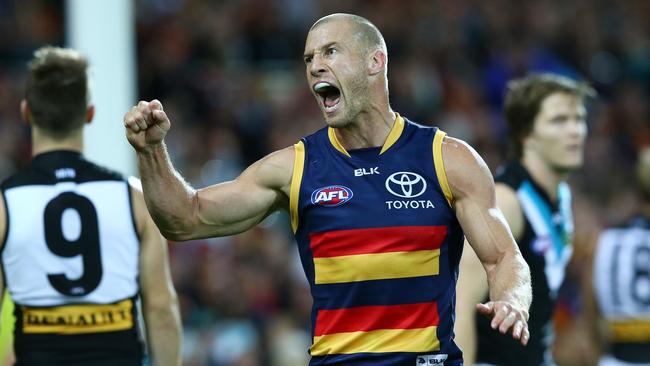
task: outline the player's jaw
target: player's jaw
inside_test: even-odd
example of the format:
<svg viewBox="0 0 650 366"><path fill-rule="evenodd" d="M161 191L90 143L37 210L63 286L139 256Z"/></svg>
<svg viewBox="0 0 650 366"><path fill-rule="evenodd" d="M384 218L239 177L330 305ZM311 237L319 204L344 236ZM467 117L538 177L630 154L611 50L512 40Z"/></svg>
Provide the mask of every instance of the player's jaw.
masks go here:
<svg viewBox="0 0 650 366"><path fill-rule="evenodd" d="M570 142L562 146L563 150L563 157L559 163L567 170L574 170L579 168L583 165L584 155L584 141L577 142Z"/></svg>

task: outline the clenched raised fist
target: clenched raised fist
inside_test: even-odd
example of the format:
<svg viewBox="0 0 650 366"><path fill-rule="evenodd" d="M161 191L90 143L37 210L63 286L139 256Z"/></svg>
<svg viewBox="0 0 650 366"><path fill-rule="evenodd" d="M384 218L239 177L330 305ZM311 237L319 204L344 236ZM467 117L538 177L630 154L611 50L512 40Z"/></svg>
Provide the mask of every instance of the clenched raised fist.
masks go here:
<svg viewBox="0 0 650 366"><path fill-rule="evenodd" d="M171 125L170 121L163 109L162 104L157 100L152 100L151 102L141 101L124 115L124 124L128 141L138 152L146 152L161 144Z"/></svg>

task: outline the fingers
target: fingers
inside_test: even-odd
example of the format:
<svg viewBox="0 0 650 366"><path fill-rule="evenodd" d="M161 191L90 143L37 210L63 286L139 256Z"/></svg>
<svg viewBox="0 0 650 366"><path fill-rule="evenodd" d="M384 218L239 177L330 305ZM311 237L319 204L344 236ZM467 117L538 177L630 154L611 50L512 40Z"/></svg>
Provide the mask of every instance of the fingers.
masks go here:
<svg viewBox="0 0 650 366"><path fill-rule="evenodd" d="M527 345L530 336L527 323L529 315L527 311L515 308L512 304L505 302L489 302L485 304L477 304L477 311L482 314L492 318L491 323L491 327L503 334L505 334L511 331L512 337L520 341L522 345Z"/></svg>
<svg viewBox="0 0 650 366"><path fill-rule="evenodd" d="M528 328L525 322L519 320L517 321L516 321L514 326L512 335L514 339L518 339L521 343L523 346L527 345L529 338L529 333Z"/></svg>
<svg viewBox="0 0 650 366"><path fill-rule="evenodd" d="M162 110L162 105L158 100L154 100L151 102L141 101L128 112L127 113L124 118L124 127L135 133L146 130L150 126L160 122L167 122L167 115Z"/></svg>
<svg viewBox="0 0 650 366"><path fill-rule="evenodd" d="M169 119L168 118L166 114L163 110L153 110L152 113L153 120L156 122L164 122Z"/></svg>
<svg viewBox="0 0 650 366"><path fill-rule="evenodd" d="M126 129L136 133L147 129L147 123L145 117L141 110L143 102L140 102L137 106L133 107L124 117L124 125Z"/></svg>
<svg viewBox="0 0 650 366"><path fill-rule="evenodd" d="M503 303L499 303L501 304L496 304L494 307L494 315L491 322L491 326L493 329L497 329L504 321L509 314L510 312L509 306Z"/></svg>
<svg viewBox="0 0 650 366"><path fill-rule="evenodd" d="M483 304L481 303L477 304L476 308L479 313L485 316L489 316L492 314L493 310L493 303L491 302L487 302L489 303Z"/></svg>
<svg viewBox="0 0 650 366"><path fill-rule="evenodd" d="M155 99L148 103L148 105L149 109L153 111L154 110L163 110L163 107L160 101L156 99Z"/></svg>
<svg viewBox="0 0 650 366"><path fill-rule="evenodd" d="M523 330L522 333L520 340L522 345L526 346L529 340L530 336L530 334L527 325L526 325Z"/></svg>
<svg viewBox="0 0 650 366"><path fill-rule="evenodd" d="M504 319L500 324L498 330L503 334L504 334L514 325L517 320L517 314L514 312L509 312ZM513 336L514 334L514 329L513 331Z"/></svg>

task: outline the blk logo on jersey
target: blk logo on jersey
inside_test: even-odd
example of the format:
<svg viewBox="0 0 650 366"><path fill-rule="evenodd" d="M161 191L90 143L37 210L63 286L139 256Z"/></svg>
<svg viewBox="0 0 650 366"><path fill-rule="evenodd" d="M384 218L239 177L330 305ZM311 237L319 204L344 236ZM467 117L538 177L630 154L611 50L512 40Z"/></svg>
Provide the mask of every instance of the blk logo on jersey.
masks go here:
<svg viewBox="0 0 650 366"><path fill-rule="evenodd" d="M449 355L445 354L437 354L435 355L428 355L418 356L416 362L416 366L432 365L443 366Z"/></svg>
<svg viewBox="0 0 650 366"><path fill-rule="evenodd" d="M374 167L370 168L365 168L355 169L354 172L355 177L357 177L367 175L380 174L379 169L379 167Z"/></svg>
<svg viewBox="0 0 650 366"><path fill-rule="evenodd" d="M331 186L323 187L316 190L312 193L311 198L311 203L319 205L332 207L341 205L350 200L353 196L352 190L344 186L336 185Z"/></svg>

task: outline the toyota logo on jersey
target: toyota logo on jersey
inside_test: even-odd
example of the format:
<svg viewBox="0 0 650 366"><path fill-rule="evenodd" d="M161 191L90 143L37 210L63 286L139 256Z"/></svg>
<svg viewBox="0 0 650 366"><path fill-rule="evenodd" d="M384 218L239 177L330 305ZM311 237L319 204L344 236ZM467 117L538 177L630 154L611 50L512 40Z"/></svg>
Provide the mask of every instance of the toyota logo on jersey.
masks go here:
<svg viewBox="0 0 650 366"><path fill-rule="evenodd" d="M323 187L316 190L312 193L311 198L311 202L318 205L331 207L340 205L350 200L353 196L352 190L346 187L338 185L333 185L331 186Z"/></svg>
<svg viewBox="0 0 650 366"><path fill-rule="evenodd" d="M423 177L415 173L409 172L396 172L388 177L385 182L386 189L393 195L404 198L414 198L423 194L427 187L426 182Z"/></svg>

